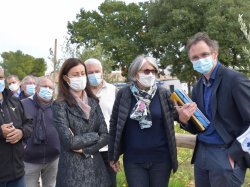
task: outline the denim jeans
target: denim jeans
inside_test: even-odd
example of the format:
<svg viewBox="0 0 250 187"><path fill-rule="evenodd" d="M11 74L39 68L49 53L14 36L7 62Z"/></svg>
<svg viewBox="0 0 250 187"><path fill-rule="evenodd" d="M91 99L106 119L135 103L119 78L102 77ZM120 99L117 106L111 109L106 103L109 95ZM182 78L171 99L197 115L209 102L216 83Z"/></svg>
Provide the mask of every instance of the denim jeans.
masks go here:
<svg viewBox="0 0 250 187"><path fill-rule="evenodd" d="M194 164L195 186L198 187L239 187L243 184L245 176L246 171L245 169L241 169L237 163L235 163L233 169L229 161L229 156L226 148L222 146L209 145L199 142L196 152Z"/></svg>
<svg viewBox="0 0 250 187"><path fill-rule="evenodd" d="M0 187L26 187L25 184L25 182L24 177L22 177L15 180L6 182L4 182L0 183Z"/></svg>
<svg viewBox="0 0 250 187"><path fill-rule="evenodd" d="M124 168L127 181L129 187L167 187L168 185L170 175L171 171L171 164L169 163L128 163L124 162Z"/></svg>
<svg viewBox="0 0 250 187"><path fill-rule="evenodd" d="M39 182L39 177L41 177L42 186L45 187L53 187L55 186L57 173L59 157L57 159L49 163L45 164L36 164L24 162L25 166L25 178L26 186L29 187L38 187Z"/></svg>

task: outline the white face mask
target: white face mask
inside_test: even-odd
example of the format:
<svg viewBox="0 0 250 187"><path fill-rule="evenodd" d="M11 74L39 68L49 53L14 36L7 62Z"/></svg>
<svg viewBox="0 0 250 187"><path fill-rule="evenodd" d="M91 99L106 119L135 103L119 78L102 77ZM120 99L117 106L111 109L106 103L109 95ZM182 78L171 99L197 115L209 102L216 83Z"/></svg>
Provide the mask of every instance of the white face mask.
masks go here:
<svg viewBox="0 0 250 187"><path fill-rule="evenodd" d="M71 89L73 89L75 91L81 91L85 89L87 80L86 77L87 76L83 76L79 77L75 77L69 78L70 82L71 83L68 83Z"/></svg>
<svg viewBox="0 0 250 187"><path fill-rule="evenodd" d="M138 81L139 81L141 85L148 88L148 87L152 87L155 83L155 79L156 79L155 75L154 75L151 73L147 75L143 73L139 73L139 77Z"/></svg>
<svg viewBox="0 0 250 187"><path fill-rule="evenodd" d="M18 90L19 86L19 84L18 83L14 83L10 85L9 84L9 88L12 92Z"/></svg>

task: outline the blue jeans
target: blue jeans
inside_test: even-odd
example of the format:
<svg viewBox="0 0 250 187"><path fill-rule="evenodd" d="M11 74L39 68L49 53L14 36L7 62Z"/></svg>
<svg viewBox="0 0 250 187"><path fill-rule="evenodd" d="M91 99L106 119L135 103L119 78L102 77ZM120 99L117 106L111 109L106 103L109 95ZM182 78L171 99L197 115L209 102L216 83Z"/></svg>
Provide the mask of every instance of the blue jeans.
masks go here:
<svg viewBox="0 0 250 187"><path fill-rule="evenodd" d="M171 171L171 164L169 163L128 163L124 162L124 168L127 181L129 187L167 187L168 185L170 175Z"/></svg>
<svg viewBox="0 0 250 187"><path fill-rule="evenodd" d="M0 183L0 187L26 187L25 184L24 177L22 177L18 178L18 179L6 182L4 182Z"/></svg>
<svg viewBox="0 0 250 187"><path fill-rule="evenodd" d="M194 164L195 186L198 187L239 187L243 184L245 176L246 171L245 169L241 169L237 163L234 164L234 167L232 167L229 160L229 156L226 148L221 146L213 145L209 145L199 142L196 152Z"/></svg>

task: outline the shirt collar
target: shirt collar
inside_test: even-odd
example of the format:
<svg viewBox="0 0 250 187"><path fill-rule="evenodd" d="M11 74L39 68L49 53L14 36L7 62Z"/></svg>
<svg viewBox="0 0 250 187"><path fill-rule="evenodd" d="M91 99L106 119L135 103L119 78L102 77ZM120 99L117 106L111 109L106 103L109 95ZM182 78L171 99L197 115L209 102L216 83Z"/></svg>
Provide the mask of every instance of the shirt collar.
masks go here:
<svg viewBox="0 0 250 187"><path fill-rule="evenodd" d="M19 97L19 96L21 92L20 86L17 91L14 95L17 97Z"/></svg>
<svg viewBox="0 0 250 187"><path fill-rule="evenodd" d="M213 70L213 71L209 79L210 80L206 80L205 76L203 74L202 79L204 85L209 86L211 85L212 81L216 80L215 79L216 74L220 65L220 64L218 61L214 69Z"/></svg>

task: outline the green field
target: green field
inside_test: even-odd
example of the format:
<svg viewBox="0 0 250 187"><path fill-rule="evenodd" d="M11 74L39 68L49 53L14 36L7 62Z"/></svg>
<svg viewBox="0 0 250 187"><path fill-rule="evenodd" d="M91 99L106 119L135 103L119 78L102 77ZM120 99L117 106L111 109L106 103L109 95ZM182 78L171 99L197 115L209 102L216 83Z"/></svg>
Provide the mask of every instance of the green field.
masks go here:
<svg viewBox="0 0 250 187"><path fill-rule="evenodd" d="M178 171L174 174L172 174L170 180L169 187L194 187L193 167L190 163L193 150L184 148L178 148L178 158L179 164ZM117 186L120 187L125 187L129 186L127 185L125 176L122 163L122 158L120 159L121 165L121 170L117 175ZM241 187L250 187L250 170L248 169L245 179L245 182L243 186ZM188 133L178 129L177 127L176 132L183 133Z"/></svg>

